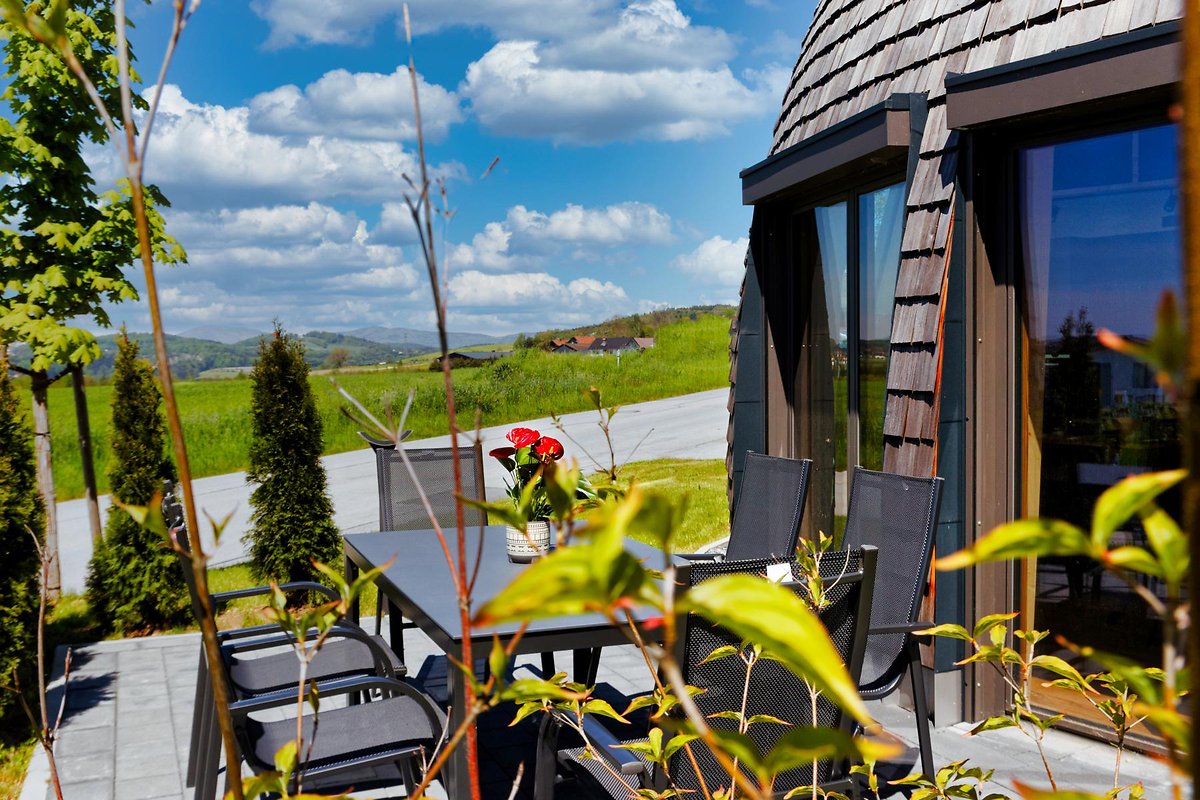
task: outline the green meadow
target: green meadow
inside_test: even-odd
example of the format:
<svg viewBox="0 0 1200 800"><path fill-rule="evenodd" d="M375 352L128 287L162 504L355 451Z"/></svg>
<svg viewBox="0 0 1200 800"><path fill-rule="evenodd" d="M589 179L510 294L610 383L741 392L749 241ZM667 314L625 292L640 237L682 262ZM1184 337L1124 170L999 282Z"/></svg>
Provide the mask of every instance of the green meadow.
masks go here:
<svg viewBox="0 0 1200 800"><path fill-rule="evenodd" d="M642 353L625 353L619 360L612 356L562 355L523 349L509 357L482 367L456 369L453 376L461 426L472 427L477 410L484 427L588 408L582 391L594 384L602 390L606 404L621 405L728 386L728 317L713 315L662 327L656 333L656 346ZM250 440L250 380L180 381L176 387L194 477L201 477L241 470L245 466ZM415 396L407 424L417 438L440 435L448 430L444 390L440 373L402 369L348 373L331 376L370 410L382 414L390 405L398 416L410 392ZM81 497L83 486L73 401L66 379L49 391L55 479L59 500ZM326 455L364 447L355 425L340 413L344 403L327 374L310 377L324 423ZM107 492L111 385L88 386L89 415L100 492Z"/></svg>

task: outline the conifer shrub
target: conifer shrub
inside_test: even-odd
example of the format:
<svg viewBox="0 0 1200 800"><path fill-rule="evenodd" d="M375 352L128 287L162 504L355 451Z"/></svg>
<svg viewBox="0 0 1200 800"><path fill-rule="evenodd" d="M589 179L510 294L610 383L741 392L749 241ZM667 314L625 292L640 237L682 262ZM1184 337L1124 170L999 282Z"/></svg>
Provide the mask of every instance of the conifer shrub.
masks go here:
<svg viewBox="0 0 1200 800"><path fill-rule="evenodd" d="M30 531L40 536L44 526L42 505L37 489L31 430L22 411L22 406L8 377L8 361L0 347L0 684L12 684L13 668L19 668L26 679L34 661L38 601L40 561ZM0 691L0 720L13 711L13 695Z"/></svg>
<svg viewBox="0 0 1200 800"><path fill-rule="evenodd" d="M246 534L250 548L252 569L259 580L281 582L320 579L320 574L311 566L314 559L334 567L341 563L341 538L332 518L332 505L326 489L326 475L320 459L323 448L323 427L308 379L309 371L301 341L286 335L277 324L273 337L263 337L251 376L252 392L251 404L252 432L247 479L258 484L250 496L252 529Z"/></svg>
<svg viewBox="0 0 1200 800"><path fill-rule="evenodd" d="M158 535L142 527L125 511L115 506L109 511L103 540L96 547L89 568L87 583L88 599L95 617L105 626L121 632L157 629L182 621L188 605L187 587L177 558ZM107 473L113 497L127 505L146 506L163 487L163 482L174 478L174 467L166 453L165 425L161 409L161 396L149 363L139 357L139 344L123 335L119 338L113 376L111 435L111 457Z"/></svg>

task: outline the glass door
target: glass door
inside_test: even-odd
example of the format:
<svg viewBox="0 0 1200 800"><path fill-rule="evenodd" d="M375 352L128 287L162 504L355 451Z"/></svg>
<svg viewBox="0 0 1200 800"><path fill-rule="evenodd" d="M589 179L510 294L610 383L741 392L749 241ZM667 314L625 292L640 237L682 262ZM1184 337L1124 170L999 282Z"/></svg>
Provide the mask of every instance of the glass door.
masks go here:
<svg viewBox="0 0 1200 800"><path fill-rule="evenodd" d="M1018 152L1021 262L1022 328L1018 333L1023 375L1022 414L1023 516L1055 517L1089 528L1092 506L1103 491L1129 474L1180 466L1180 431L1177 416L1145 366L1098 344L1096 333L1103 328L1142 341L1154 332L1156 307L1165 288L1179 293L1181 265L1175 126L1165 125L1023 149ZM1152 664L1158 663L1161 624L1131 589L1087 559L1043 557L1025 568L1023 625L1049 630L1056 636ZM1037 686L1035 698L1040 704L1086 721L1090 709L1065 692ZM1042 649L1071 661L1084 673L1097 669L1049 638ZM1128 543L1143 543L1146 535L1134 521L1115 536ZM1167 510L1178 511L1178 498L1166 497Z"/></svg>

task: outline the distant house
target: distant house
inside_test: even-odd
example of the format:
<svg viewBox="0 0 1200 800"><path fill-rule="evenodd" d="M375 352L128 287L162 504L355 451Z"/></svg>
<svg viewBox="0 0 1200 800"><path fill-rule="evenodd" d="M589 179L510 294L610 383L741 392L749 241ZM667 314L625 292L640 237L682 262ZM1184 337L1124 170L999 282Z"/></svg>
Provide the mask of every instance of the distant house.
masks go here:
<svg viewBox="0 0 1200 800"><path fill-rule="evenodd" d="M588 354L601 355L633 351L639 352L654 345L654 339L650 337L601 337L595 339L588 348Z"/></svg>
<svg viewBox="0 0 1200 800"><path fill-rule="evenodd" d="M549 351L557 353L576 353L588 351L595 341L597 337L588 335L577 335L569 338L557 338L550 341L547 347Z"/></svg>

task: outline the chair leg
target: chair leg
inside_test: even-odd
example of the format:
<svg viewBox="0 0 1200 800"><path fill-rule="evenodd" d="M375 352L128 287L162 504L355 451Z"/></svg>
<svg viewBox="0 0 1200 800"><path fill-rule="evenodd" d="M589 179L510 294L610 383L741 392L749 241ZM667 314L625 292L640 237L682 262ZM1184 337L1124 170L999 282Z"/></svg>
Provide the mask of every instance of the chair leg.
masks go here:
<svg viewBox="0 0 1200 800"><path fill-rule="evenodd" d="M909 667L914 703L922 770L925 775L931 777L935 774L932 752L928 706L925 692L919 646L916 640L911 636L906 648L909 652Z"/></svg>
<svg viewBox="0 0 1200 800"><path fill-rule="evenodd" d="M194 696L192 723L187 766L186 786L191 787L195 785L198 750L200 745L204 722L203 718L206 706L205 686L208 682L205 667L206 662L204 650L200 649Z"/></svg>

